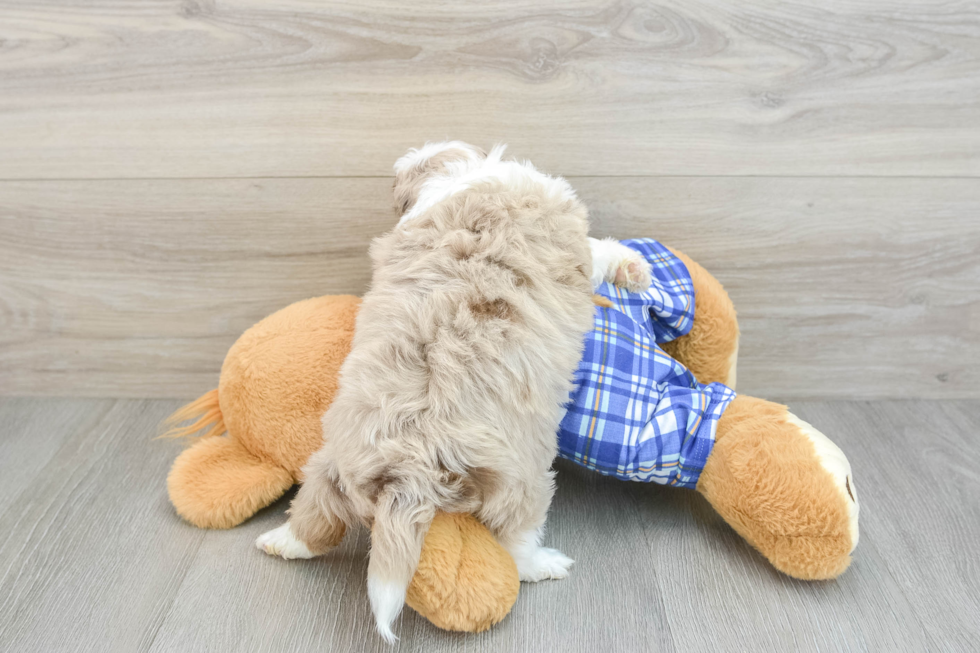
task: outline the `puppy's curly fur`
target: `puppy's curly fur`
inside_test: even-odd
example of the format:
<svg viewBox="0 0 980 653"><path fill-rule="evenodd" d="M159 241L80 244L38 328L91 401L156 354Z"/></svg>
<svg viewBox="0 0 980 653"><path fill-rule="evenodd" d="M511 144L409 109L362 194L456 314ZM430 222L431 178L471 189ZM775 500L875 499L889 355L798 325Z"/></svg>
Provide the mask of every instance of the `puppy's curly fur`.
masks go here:
<svg viewBox="0 0 980 653"><path fill-rule="evenodd" d="M555 551L539 547L539 537L554 490L551 465L556 453L556 431L582 349L584 333L592 326L592 267L586 210L564 179L547 177L528 163L502 160L502 147L486 153L463 143L451 143L411 152L396 165L396 206L405 212L397 228L372 243L373 281L358 315L352 349L340 372L340 389L323 419L325 445L304 468L305 481L292 505L286 536L294 556L319 555L338 543L349 523L359 521L373 528L368 588L380 632L388 639L417 562L423 539L436 510L474 513L514 556L524 580L563 576L571 561Z"/></svg>

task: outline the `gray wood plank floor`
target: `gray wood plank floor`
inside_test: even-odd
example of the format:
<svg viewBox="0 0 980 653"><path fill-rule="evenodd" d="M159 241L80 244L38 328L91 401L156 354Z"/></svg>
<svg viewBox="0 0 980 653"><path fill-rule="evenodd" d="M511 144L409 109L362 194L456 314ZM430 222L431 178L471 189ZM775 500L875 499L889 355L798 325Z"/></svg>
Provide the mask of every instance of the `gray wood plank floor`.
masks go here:
<svg viewBox="0 0 980 653"><path fill-rule="evenodd" d="M780 575L729 529L696 493L615 481L562 462L547 540L578 560L569 580L525 586L510 617L486 634L464 635L441 632L409 610L399 620L400 643L389 649L374 635L365 590L367 535L360 531L324 560L290 563L265 557L252 547L254 536L284 519L285 499L233 531L200 531L180 521L167 501L163 480L180 444L150 439L158 422L178 404L170 400L1 399L0 404L0 651L563 651L869 650L974 650L980 634L980 558L975 549L980 536L980 401L795 402L791 408L832 436L850 456L863 505L861 541L851 569L836 582L804 583Z"/></svg>

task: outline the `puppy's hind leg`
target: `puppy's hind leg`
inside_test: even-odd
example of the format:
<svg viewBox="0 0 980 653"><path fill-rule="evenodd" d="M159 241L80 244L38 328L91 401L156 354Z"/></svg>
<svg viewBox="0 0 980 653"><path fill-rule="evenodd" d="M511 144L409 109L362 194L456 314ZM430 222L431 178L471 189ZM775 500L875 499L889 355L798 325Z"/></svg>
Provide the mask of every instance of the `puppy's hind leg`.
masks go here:
<svg viewBox="0 0 980 653"><path fill-rule="evenodd" d="M544 530L543 526L538 528L516 533L510 539L509 544L505 546L515 560L520 580L526 582L536 582L548 579L562 579L567 577L574 560L567 556L557 549L541 546L541 541Z"/></svg>
<svg viewBox="0 0 980 653"><path fill-rule="evenodd" d="M289 511L290 517L287 523L260 536L256 541L256 547L270 555L280 556L285 559L301 558L306 559L324 554L340 543L346 531L346 525L351 519L346 499L328 473L319 473L312 464L306 470L306 479L293 501Z"/></svg>
<svg viewBox="0 0 980 653"><path fill-rule="evenodd" d="M489 496L485 496L479 517L494 533L499 542L513 557L517 566L520 581L537 582L542 580L566 578L574 561L557 549L541 546L547 512L554 492L553 472L549 471L541 476L535 484L520 491L511 486L503 486Z"/></svg>

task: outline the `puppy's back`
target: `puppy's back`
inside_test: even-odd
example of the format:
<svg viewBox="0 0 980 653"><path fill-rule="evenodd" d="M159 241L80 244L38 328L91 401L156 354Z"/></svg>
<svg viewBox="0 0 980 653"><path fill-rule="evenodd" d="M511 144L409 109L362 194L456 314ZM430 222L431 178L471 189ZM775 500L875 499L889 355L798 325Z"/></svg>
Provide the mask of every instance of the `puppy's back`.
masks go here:
<svg viewBox="0 0 980 653"><path fill-rule="evenodd" d="M376 434L381 439L406 436L399 424L417 423L421 413L431 422L480 422L483 428L497 421L501 404L529 416L535 414L557 419L580 355L583 334L591 325L592 308L586 211L573 195L559 194L534 184L516 188L498 181L453 196L376 241L371 249L376 268L372 288L364 298L349 364L345 366L341 388L355 387L368 396L383 397L391 431Z"/></svg>

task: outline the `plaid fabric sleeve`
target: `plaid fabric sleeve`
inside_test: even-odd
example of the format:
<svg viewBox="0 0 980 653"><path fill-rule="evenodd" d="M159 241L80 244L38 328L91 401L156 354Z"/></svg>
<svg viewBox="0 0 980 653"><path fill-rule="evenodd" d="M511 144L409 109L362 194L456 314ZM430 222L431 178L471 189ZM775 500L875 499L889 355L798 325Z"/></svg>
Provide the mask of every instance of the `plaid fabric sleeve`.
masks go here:
<svg viewBox="0 0 980 653"><path fill-rule="evenodd" d="M647 293L631 294L607 283L597 291L612 300L613 308L597 308L593 330L587 335L583 357L575 376L575 387L559 430L559 455L604 474L632 480L694 488L713 445L717 421L736 393L722 384L700 385L689 371L657 346L657 338L673 339L689 331L693 318L693 288L684 265L656 241L625 241L643 253L659 272L656 279L669 279Z"/></svg>
<svg viewBox="0 0 980 653"><path fill-rule="evenodd" d="M660 242L650 239L631 239L620 242L642 254L651 265L652 284L648 290L642 293L629 293L610 283L605 283L597 292L610 298L621 311L646 328L656 343L669 342L688 333L692 327L694 318L695 298L693 283L685 264Z"/></svg>

